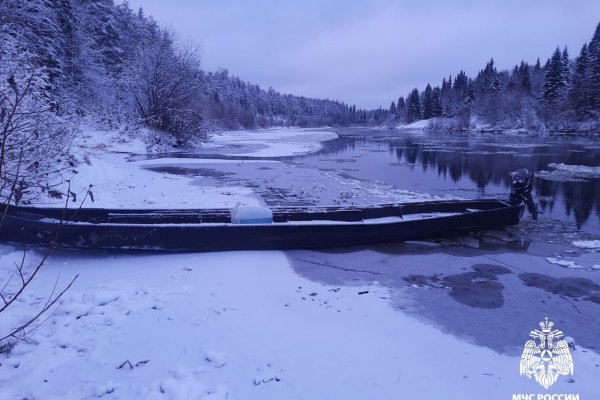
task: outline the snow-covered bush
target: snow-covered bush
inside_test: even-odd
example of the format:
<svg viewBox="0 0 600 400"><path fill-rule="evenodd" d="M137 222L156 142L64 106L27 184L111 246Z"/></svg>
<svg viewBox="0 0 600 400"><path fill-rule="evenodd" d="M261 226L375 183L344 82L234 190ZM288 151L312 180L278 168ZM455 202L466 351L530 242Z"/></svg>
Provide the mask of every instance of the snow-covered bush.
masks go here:
<svg viewBox="0 0 600 400"><path fill-rule="evenodd" d="M74 131L68 122L57 115L59 104L51 99L43 88L48 85L47 75L33 68L12 67L10 62L5 62L0 57L0 202L5 203L19 203L51 190L53 185L61 184L63 172L74 164L68 155L68 150L74 135Z"/></svg>
<svg viewBox="0 0 600 400"><path fill-rule="evenodd" d="M150 127L173 134L181 142L185 142L194 136L200 136L202 132L203 117L201 113L202 104L201 87L199 77L199 61L196 49L192 46L177 47L172 33L167 30L156 31L156 37L145 46L139 48L133 65L129 72L128 87L135 101L135 106L143 123Z"/></svg>

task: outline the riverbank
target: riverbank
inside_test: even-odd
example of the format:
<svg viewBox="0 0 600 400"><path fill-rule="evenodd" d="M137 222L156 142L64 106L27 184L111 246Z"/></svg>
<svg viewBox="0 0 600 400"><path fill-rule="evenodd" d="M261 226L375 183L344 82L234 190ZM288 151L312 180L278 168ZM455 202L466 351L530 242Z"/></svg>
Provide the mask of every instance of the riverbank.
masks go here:
<svg viewBox="0 0 600 400"><path fill-rule="evenodd" d="M497 134L508 135L539 135L585 137L600 137L600 127L596 121L591 121L587 123L579 123L572 125L567 125L560 127L549 127L538 125L527 127L520 126L516 127L499 127L491 124L479 122L476 118L473 118L467 127L462 126L457 120L445 118L432 118L430 119L418 120L411 123L397 123L387 128L403 131L409 131L420 130L428 132L449 132L472 133Z"/></svg>

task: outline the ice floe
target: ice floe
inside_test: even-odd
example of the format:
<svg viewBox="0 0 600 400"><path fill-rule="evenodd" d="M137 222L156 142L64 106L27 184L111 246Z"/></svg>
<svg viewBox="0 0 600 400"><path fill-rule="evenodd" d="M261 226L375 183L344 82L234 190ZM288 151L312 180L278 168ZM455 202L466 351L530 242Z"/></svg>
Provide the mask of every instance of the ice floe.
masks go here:
<svg viewBox="0 0 600 400"><path fill-rule="evenodd" d="M562 163L549 163L548 167L550 171L541 170L535 174L545 180L561 182L570 182L585 181L591 178L600 178L600 166L569 165Z"/></svg>
<svg viewBox="0 0 600 400"><path fill-rule="evenodd" d="M584 249L595 250L600 250L600 240L581 240L577 241L572 241L573 246Z"/></svg>
<svg viewBox="0 0 600 400"><path fill-rule="evenodd" d="M546 259L549 263L572 269L578 269L583 268L573 261L569 260L566 260L559 257L547 257Z"/></svg>

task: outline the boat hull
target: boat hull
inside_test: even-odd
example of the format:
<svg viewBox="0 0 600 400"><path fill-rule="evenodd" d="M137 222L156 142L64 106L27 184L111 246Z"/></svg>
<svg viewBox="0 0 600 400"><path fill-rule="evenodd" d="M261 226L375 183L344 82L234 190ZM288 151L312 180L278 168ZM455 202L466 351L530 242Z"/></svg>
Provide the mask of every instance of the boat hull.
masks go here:
<svg viewBox="0 0 600 400"><path fill-rule="evenodd" d="M116 210L94 209L66 210L46 208L9 207L0 228L0 241L47 246L100 249L125 249L167 251L214 251L237 250L304 249L338 247L432 238L453 234L518 224L523 212L524 205L513 205L497 200L475 200L471 201L449 201L370 206L363 208L343 207L273 208L274 222L269 224L233 224L228 222L228 210ZM408 217L425 213L439 213L439 217L412 219Z"/></svg>

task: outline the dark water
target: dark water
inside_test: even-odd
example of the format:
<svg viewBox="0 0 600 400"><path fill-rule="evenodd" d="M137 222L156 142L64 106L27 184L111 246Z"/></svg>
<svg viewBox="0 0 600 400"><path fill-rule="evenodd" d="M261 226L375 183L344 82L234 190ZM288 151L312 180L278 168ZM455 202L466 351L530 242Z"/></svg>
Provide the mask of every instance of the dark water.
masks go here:
<svg viewBox="0 0 600 400"><path fill-rule="evenodd" d="M580 139L557 137L528 137L493 135L458 134L386 133L361 132L343 133L338 139L327 142L321 152L290 159L296 162L303 162L323 168L337 170L348 176L366 180L377 180L389 183L399 188L439 195L448 194L466 198L497 197L507 196L510 190L510 172L523 167L535 172L549 170L548 165L552 163L563 163L569 165L600 166L600 141L588 138ZM573 222L579 229L591 233L600 233L600 177L575 178L577 181L556 181L536 176L534 197L539 204L545 219L556 219Z"/></svg>

